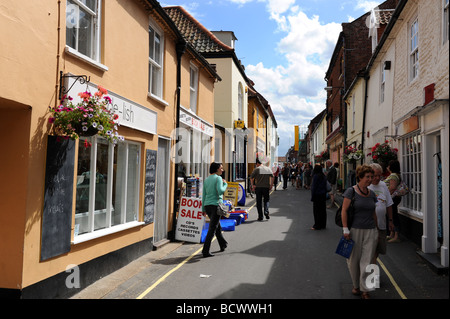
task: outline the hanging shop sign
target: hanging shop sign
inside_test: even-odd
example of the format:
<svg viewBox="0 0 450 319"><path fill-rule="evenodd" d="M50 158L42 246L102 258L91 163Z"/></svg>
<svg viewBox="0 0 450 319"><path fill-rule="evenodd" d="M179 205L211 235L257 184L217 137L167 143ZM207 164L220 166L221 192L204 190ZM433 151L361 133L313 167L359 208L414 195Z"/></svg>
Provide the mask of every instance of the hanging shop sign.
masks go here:
<svg viewBox="0 0 450 319"><path fill-rule="evenodd" d="M244 129L245 127L245 122L241 120L238 120L234 121L234 127L237 128Z"/></svg>
<svg viewBox="0 0 450 319"><path fill-rule="evenodd" d="M180 203L180 207L177 222L175 238L176 240L196 243L200 243L202 231L205 219L202 213L202 203L201 199L197 198L186 197L182 197Z"/></svg>
<svg viewBox="0 0 450 319"><path fill-rule="evenodd" d="M110 105L114 112L119 116L118 123L122 126L124 126L151 134L157 134L157 113L147 108L128 99L108 90L108 95L111 99L111 103ZM68 95L72 96L74 104L80 100L78 93L88 91L93 92L97 91L97 85L93 84L90 82L86 84L82 84L74 78L69 78L65 81L68 81L67 87L72 87Z"/></svg>

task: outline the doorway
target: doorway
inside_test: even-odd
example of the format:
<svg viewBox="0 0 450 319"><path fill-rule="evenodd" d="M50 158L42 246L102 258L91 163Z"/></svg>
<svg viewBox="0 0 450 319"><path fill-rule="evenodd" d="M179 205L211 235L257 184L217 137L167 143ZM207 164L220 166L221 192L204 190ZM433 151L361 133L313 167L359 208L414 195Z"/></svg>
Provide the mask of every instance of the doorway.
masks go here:
<svg viewBox="0 0 450 319"><path fill-rule="evenodd" d="M167 233L169 197L169 185L170 165L169 160L170 140L165 138L160 137L158 140L158 147L156 183L155 221L154 222L154 235L153 242L155 247L157 247L161 244L167 241Z"/></svg>

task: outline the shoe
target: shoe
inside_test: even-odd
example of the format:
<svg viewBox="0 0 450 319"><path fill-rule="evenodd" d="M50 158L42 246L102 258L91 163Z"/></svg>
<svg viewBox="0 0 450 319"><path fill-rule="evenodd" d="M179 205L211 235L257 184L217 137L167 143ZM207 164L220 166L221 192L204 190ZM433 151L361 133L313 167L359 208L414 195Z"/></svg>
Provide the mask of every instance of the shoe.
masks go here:
<svg viewBox="0 0 450 319"><path fill-rule="evenodd" d="M214 255L210 253L205 253L207 254L203 253L203 257L205 258L209 257L213 257Z"/></svg>
<svg viewBox="0 0 450 319"><path fill-rule="evenodd" d="M265 214L266 219L270 219L269 213L264 213L264 216Z"/></svg>
<svg viewBox="0 0 450 319"><path fill-rule="evenodd" d="M370 299L370 296L368 292L363 292L361 295L361 299Z"/></svg>
<svg viewBox="0 0 450 319"><path fill-rule="evenodd" d="M227 245L226 245L220 248L221 253L222 252L226 250L225 249L227 248Z"/></svg>
<svg viewBox="0 0 450 319"><path fill-rule="evenodd" d="M257 221L263 221L263 218L258 218Z"/></svg>
<svg viewBox="0 0 450 319"><path fill-rule="evenodd" d="M360 296L361 294L361 292L359 288L353 288L352 290L352 294L356 296Z"/></svg>

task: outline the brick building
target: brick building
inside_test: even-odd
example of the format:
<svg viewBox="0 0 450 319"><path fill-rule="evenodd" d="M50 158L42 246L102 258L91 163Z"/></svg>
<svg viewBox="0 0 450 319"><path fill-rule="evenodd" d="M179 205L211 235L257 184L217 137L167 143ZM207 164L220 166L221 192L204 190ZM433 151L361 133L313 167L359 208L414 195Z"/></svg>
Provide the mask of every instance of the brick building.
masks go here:
<svg viewBox="0 0 450 319"><path fill-rule="evenodd" d="M327 94L326 107L327 135L326 139L331 161L340 163L340 176L346 176L345 168L342 164L342 156L346 138L346 109L343 97L360 70L365 68L372 55L372 41L369 37L369 26L370 11L350 23L343 23L341 32L338 39L325 77ZM388 0L379 5L379 9L395 9L399 0Z"/></svg>

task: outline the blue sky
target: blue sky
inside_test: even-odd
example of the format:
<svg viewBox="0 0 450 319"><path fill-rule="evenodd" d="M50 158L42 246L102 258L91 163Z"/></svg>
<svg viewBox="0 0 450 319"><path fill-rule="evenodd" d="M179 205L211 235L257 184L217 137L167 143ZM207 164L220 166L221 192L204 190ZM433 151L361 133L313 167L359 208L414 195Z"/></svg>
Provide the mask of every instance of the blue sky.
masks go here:
<svg viewBox="0 0 450 319"><path fill-rule="evenodd" d="M176 5L182 6L210 31L233 31L238 40L236 44L236 54L246 68L246 75L255 82L255 87L269 102L277 120L280 139L278 156L284 156L294 141L294 125L308 125L311 119L325 108L325 84L324 77L343 22L350 22L364 14L384 1L376 0L249 0L166 0L159 3L163 6Z"/></svg>

